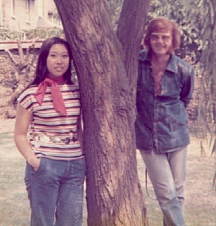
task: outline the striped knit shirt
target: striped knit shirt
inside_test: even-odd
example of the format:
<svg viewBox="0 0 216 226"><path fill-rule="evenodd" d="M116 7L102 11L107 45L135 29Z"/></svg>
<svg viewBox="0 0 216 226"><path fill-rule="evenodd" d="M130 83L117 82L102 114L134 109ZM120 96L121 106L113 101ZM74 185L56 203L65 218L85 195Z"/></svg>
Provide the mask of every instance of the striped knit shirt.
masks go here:
<svg viewBox="0 0 216 226"><path fill-rule="evenodd" d="M38 157L42 157L51 158L57 160L71 160L81 158L84 156L81 150L79 141L77 139L77 121L80 114L80 100L79 89L77 85L72 85L64 84L59 86L60 90L61 90L68 116L65 116L55 110L53 105L50 86L48 86L45 93L42 105L39 105L34 96L38 86L32 86L27 89L22 93L18 99L18 102L27 110L32 113L29 129L29 141L31 145L33 150Z"/></svg>

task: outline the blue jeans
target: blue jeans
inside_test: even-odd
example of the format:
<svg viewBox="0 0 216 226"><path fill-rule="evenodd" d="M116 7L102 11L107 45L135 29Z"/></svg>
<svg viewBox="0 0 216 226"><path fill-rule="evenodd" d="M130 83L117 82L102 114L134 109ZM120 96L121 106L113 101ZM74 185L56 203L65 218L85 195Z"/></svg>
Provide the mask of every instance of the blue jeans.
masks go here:
<svg viewBox="0 0 216 226"><path fill-rule="evenodd" d="M31 208L31 226L82 226L83 201L83 186L85 175L85 162L84 158L82 159L68 161L54 160L45 158L41 158L40 166L37 171L34 171L33 167L27 163L26 168L25 181Z"/></svg>
<svg viewBox="0 0 216 226"><path fill-rule="evenodd" d="M160 206L163 213L164 226L185 226L184 215L184 208L183 204L184 200L184 185L186 177L186 169L187 147L178 151L162 154L156 154L152 151L151 153L145 153L140 151L142 157L145 163L148 174L154 188L155 194Z"/></svg>

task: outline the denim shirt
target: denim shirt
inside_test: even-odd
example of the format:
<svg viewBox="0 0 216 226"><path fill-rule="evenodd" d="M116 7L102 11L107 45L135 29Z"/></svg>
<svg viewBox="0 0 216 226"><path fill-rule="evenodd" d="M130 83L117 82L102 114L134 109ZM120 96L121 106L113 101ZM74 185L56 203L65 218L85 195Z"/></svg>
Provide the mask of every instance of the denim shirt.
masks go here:
<svg viewBox="0 0 216 226"><path fill-rule="evenodd" d="M138 149L147 153L153 150L157 153L165 153L179 150L187 146L190 142L188 124L187 126L188 118L186 108L191 99L194 86L194 68L190 65L172 53L168 65L162 77L161 84L161 94L156 96L155 95L154 80L151 67L150 56L148 52L144 50L140 51L137 87L137 96L136 100L137 114L135 125L136 135L136 144Z"/></svg>

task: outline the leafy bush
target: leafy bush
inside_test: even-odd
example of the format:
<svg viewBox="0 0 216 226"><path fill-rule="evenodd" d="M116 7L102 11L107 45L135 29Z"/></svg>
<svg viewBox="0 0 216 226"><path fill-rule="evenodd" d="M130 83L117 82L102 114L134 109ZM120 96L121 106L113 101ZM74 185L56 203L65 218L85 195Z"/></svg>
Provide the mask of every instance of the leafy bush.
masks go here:
<svg viewBox="0 0 216 226"><path fill-rule="evenodd" d="M37 37L40 39L45 39L52 36L63 36L64 34L63 29L57 28L40 28L36 29L32 29L20 31L21 32L16 31L12 31L5 29L4 30L0 30L0 40L29 40L34 39Z"/></svg>

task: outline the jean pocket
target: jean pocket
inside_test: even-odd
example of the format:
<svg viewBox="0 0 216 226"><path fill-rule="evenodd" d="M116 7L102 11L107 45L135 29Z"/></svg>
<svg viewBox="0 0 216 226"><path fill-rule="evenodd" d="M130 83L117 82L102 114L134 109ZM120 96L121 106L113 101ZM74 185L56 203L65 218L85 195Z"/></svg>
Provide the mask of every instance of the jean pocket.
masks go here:
<svg viewBox="0 0 216 226"><path fill-rule="evenodd" d="M40 172L41 171L42 171L44 159L42 158L40 158L40 163L38 169L36 170L31 166L33 170L33 174L36 174Z"/></svg>

